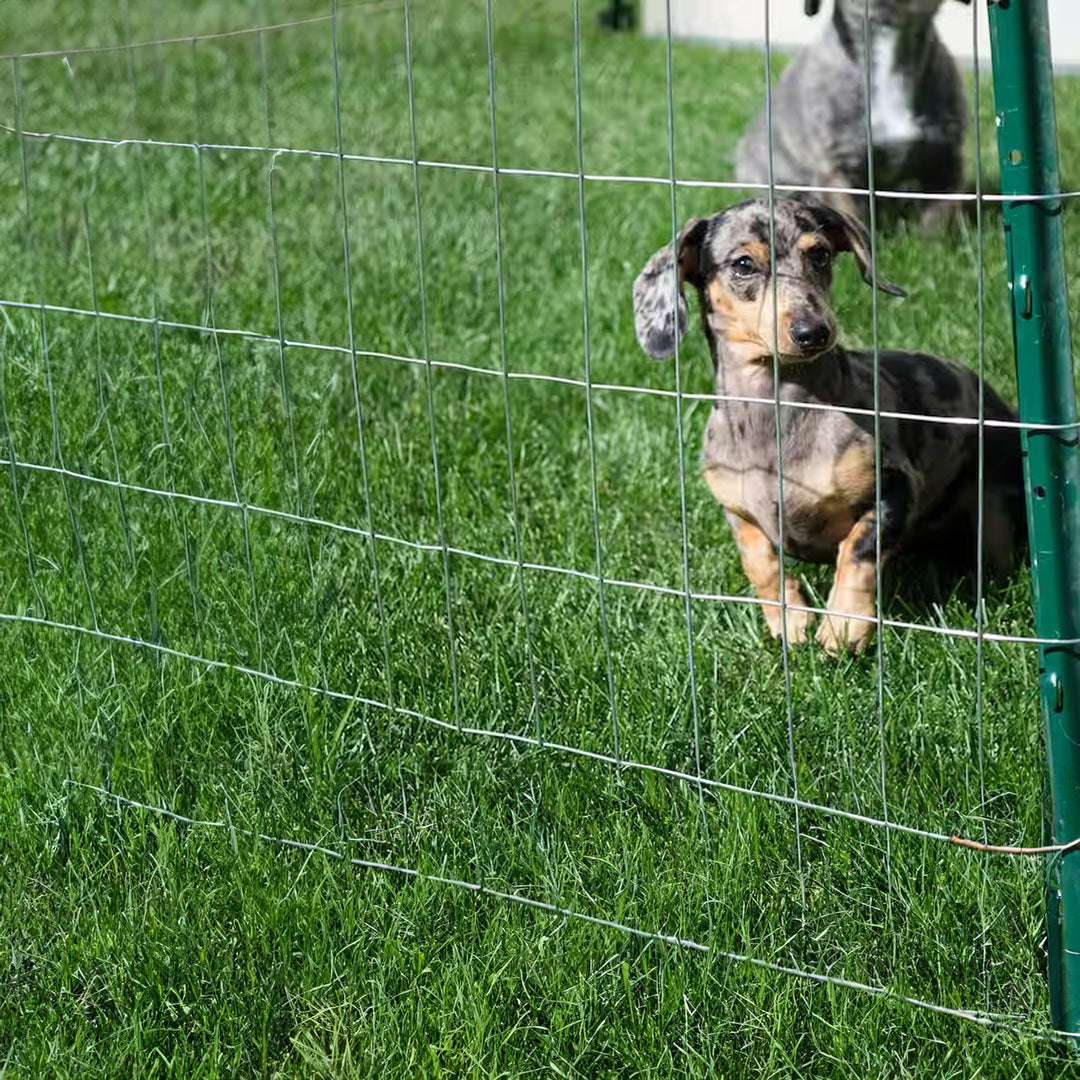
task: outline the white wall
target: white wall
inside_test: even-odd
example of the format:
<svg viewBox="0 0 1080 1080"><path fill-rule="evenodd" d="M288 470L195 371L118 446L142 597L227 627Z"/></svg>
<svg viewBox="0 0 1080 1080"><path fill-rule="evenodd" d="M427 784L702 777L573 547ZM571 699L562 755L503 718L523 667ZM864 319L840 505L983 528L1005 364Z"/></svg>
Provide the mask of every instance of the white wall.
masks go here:
<svg viewBox="0 0 1080 1080"><path fill-rule="evenodd" d="M672 35L677 38L760 45L764 38L765 3L761 0L670 0ZM980 34L979 55L980 68L989 71L990 51L985 0L976 0L969 6L949 0L939 13L937 24L943 39L960 62L970 65L973 54L972 27L973 13L977 7ZM771 42L780 50L789 49L803 45L819 36L824 22L831 17L832 3L826 0L816 18L807 18L803 12L803 0L766 0L769 4ZM1055 68L1062 69L1080 69L1080 0L1047 0L1051 27L1051 44ZM643 31L648 34L665 34L668 0L642 0Z"/></svg>

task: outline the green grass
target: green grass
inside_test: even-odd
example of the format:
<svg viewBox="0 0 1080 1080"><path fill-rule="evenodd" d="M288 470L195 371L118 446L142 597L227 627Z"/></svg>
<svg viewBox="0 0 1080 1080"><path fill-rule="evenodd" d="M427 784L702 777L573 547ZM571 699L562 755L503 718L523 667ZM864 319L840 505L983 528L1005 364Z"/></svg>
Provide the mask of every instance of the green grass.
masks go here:
<svg viewBox="0 0 1080 1080"><path fill-rule="evenodd" d="M357 380L351 368L338 160L211 145L336 148L330 26L322 22L251 37L7 62L0 119L31 132L198 143L207 148L98 144L0 134L0 298L266 334L265 340L6 306L0 314L1 447L23 464L0 483L0 613L95 628L98 636L28 623L0 622L0 1076L1033 1077L1071 1070L1053 1044L905 1005L900 995L1046 1022L1041 865L988 857L811 810L800 813L803 899L791 807L552 750L441 728L413 715L613 755L612 712L596 585L590 579L449 554L449 614L435 493L429 406L437 434L445 538L454 549L516 559L505 419L511 420L521 545L527 563L596 570L587 398L582 386L420 366L365 354L424 355L411 166L344 163ZM874 658L828 662L812 647L792 653L793 735L801 798L874 818L908 825L1011 842L1040 840L1043 765L1032 652L993 643L984 647L983 799L980 790L974 642L919 630L887 630L880 735ZM690 700L684 598L614 584L604 594L620 754L627 760L786 796L793 791L781 657L749 604L691 603L697 701ZM686 462L690 585L695 592L749 595L730 539L694 467L708 402L686 401L680 447L672 398L600 389L591 396L600 534L607 577L683 588L678 455ZM574 179L504 176L499 184L508 368L582 381L585 366L579 190ZM499 372L502 361L492 176L484 172L420 169L429 357ZM577 170L572 9L566 4L495 4L499 161L504 167ZM669 191L661 185L585 184L589 354L594 382L672 389L673 367L649 362L634 343L629 297L634 274L670 233ZM597 33L592 4L582 12L581 117L586 172L657 176L667 169L664 43ZM484 4L420 0L411 7L417 142L422 159L491 163ZM880 265L911 297L879 303L881 341L976 360L976 234L921 238L894 224L881 238ZM407 158L410 138L402 11L343 7L338 30L342 140L349 153ZM676 166L685 178L726 179L737 134L759 105L760 57L675 45ZM12 52L123 42L124 9L12 1L0 6L0 41ZM485 886L711 947L707 955L465 891L254 840L258 832ZM134 41L308 17L322 6L218 2L194 10L141 4L129 16ZM999 216L986 210L986 371L1015 397ZM975 626L969 601L898 590L885 613L926 625ZM992 630L1031 633L1029 590L1022 572L988 598ZM1061 79L1057 103L1066 183L1080 175L1080 84ZM847 266L837 284L837 309L848 341L870 341L870 295ZM724 960L725 951L888 988L883 998ZM189 826L102 799L83 784L234 828ZM710 367L699 334L687 338L682 389L707 394ZM727 193L679 189L679 218L723 206ZM988 183L997 171L988 85L982 127ZM378 541L378 595L366 526L433 549ZM320 689L394 703L394 711L326 696ZM278 357L275 265L284 338L300 343ZM804 568L819 599L827 575Z"/></svg>

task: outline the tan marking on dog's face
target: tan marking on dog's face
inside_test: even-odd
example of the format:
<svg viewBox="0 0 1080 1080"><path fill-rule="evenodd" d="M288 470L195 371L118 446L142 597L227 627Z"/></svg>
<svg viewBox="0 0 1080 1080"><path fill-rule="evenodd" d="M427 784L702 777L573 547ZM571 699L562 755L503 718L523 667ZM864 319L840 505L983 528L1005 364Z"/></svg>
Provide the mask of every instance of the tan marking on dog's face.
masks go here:
<svg viewBox="0 0 1080 1080"><path fill-rule="evenodd" d="M750 303L735 296L716 277L705 285L705 292L711 313L721 322L725 330L725 339L729 341L752 341L763 344L755 328L758 304L753 304L754 314L750 314Z"/></svg>
<svg viewBox="0 0 1080 1080"><path fill-rule="evenodd" d="M780 345L776 350L781 362L801 362L811 357L804 356L791 337L791 326L797 316L785 303L785 298L790 292L782 283L778 290L779 314L774 323L773 290L765 285L757 299L748 299L732 293L718 278L707 283L706 290L715 319L714 326L723 337L725 344L736 357L750 361L762 360L771 362L774 349L773 342L779 339ZM778 332L778 339L774 337L774 331Z"/></svg>
<svg viewBox="0 0 1080 1080"><path fill-rule="evenodd" d="M796 245L803 252L821 248L831 252L830 246L818 232L805 232L799 236Z"/></svg>
<svg viewBox="0 0 1080 1080"><path fill-rule="evenodd" d="M831 309L831 248L819 232L812 211L794 202L777 202L775 220L771 229L767 209L762 203L750 203L733 208L715 220L703 250L701 287L713 328L735 359L750 362L771 360L774 350L782 362L807 362L831 348L836 338L836 324ZM804 338L807 327L818 330L811 341ZM770 239L775 236L775 256L771 256ZM802 341L793 332L793 327L805 333ZM774 261L776 273L775 289L771 278Z"/></svg>
<svg viewBox="0 0 1080 1080"><path fill-rule="evenodd" d="M768 266L769 262L769 244L758 241L748 241L743 244L743 252L754 260L758 265Z"/></svg>
<svg viewBox="0 0 1080 1080"><path fill-rule="evenodd" d="M761 300L745 298L731 292L719 278L712 278L705 287L705 292L716 327L728 346L734 347L736 353L745 353L748 359L772 354L771 334L767 339L761 332L762 323L772 328L772 303L771 290L766 290L766 294Z"/></svg>

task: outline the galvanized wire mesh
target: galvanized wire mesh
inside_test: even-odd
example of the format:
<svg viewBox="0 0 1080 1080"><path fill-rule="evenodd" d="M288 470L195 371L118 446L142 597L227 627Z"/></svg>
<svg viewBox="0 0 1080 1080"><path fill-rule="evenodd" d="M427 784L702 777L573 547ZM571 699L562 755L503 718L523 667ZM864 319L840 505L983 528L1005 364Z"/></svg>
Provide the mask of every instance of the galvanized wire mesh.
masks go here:
<svg viewBox="0 0 1080 1080"><path fill-rule="evenodd" d="M885 846L884 859L890 904L892 889L891 837L899 834L917 837L931 844L952 845L951 833L900 819L891 811L886 771L887 649L885 630L971 639L975 643L975 695L974 708L977 743L975 761L980 810L986 804L983 673L987 643L1034 645L1040 640L1033 636L987 630L983 598L983 557L980 527L974 629L897 618L883 610L879 558L876 610L877 639L874 671L881 813L864 813L819 803L800 794L797 755L797 710L794 697L787 639L781 641L782 679L790 787L785 790L761 790L707 774L702 765L698 685L701 678L695 658L694 604L758 605L759 600L746 594L694 589L689 558L694 541L687 514L688 501L703 497L686 470L683 453L678 454L680 585L622 578L609 573L605 566L594 404L601 395L641 395L671 401L676 444L681 448L696 437L685 425L684 405L697 401L712 402L716 394L685 391L682 357L676 348L672 385L664 387L594 381L590 343L594 335L589 316L589 244L586 207L587 190L609 184L653 185L669 192L672 243L678 235L677 193L696 190L715 194L747 187L730 181L688 179L679 175L675 137L678 118L672 93L674 57L670 33L666 42L666 101L667 149L666 176L591 174L586 168L582 105L581 9L576 0L569 15L574 24L575 171L515 167L500 150L501 133L497 125L498 70L492 1L486 3L488 101L490 114L490 164L449 160L431 160L419 156L409 0L400 3L347 5L348 9L379 10L401 18L404 24L404 62L408 92L409 156L399 157L357 152L343 138L342 119L349 106L342 96L338 54L339 10L273 26L257 25L223 33L82 49L69 49L0 57L11 69L16 110L12 123L0 126L3 137L16 140L20 148L27 234L31 245L42 241L33 236L35 209L31 200L26 148L32 143L68 144L107 151L132 146L138 155L150 279L150 313L104 309L94 292L89 308L70 303L65 296L40 294L35 300L0 297L0 311L37 313L40 332L40 346L53 429L54 461L30 460L19 455L4 397L3 465L9 474L15 514L24 545L28 579L38 601L31 609L0 611L0 622L47 628L76 640L89 639L178 659L209 669L230 669L266 682L410 717L470 739L505 741L573 759L583 759L598 767L635 770L693 784L703 800L706 795L737 794L793 810L792 846L805 901L806 880L803 871L803 830L799 813L805 811L856 822L881 831ZM117 63L127 62L132 101L136 100L137 88L131 58L137 49L194 47L211 40L277 32L324 22L330 35L336 144L332 147L272 146L269 85L272 77L262 59L267 121L262 143L241 144L140 138L118 131L114 137L91 136L72 131L30 131L23 124L21 71L25 63L100 52L117 53ZM82 555L76 560L81 572L79 587L85 591L90 619L85 625L48 610L36 583L37 560L23 520L24 478L34 474L55 478L61 483L73 540L80 554L84 547L74 489L114 500L123 519L126 497L145 496L174 503L219 509L239 516L243 532L249 600L257 640L256 663L244 663L169 646L161 637L141 634L132 626L103 625L98 616L91 580ZM118 323L150 335L161 413L152 422L160 425L160 443L168 449L173 442L165 400L161 336L164 332L191 332L205 336L217 365L231 495L225 498L179 488L166 459L164 487L126 481L113 446L113 466L107 475L87 472L66 465L49 360L49 320L58 317L83 319L97 341L94 354L99 386L110 361L102 354L100 333L103 323ZM366 546L371 568L372 595L380 630L383 670L369 675L364 693L346 686L280 675L266 663L263 642L272 631L273 612L258 592L251 523L258 520L287 522L302 528L308 538L306 573L315 581L311 536L324 531L358 539ZM507 306L500 185L508 178L559 179L576 185L582 294L583 345L580 376L569 376L515 369L507 340ZM498 312L497 365L487 367L437 355L430 342L422 176L433 171L471 173L491 178ZM525 555L515 473L516 444L509 393L515 383L573 387L583 394L591 481L590 519L594 554L593 566L567 566L531 561ZM607 600L615 592L669 597L681 603L685 620L687 673L694 771L676 769L628 757L619 733L621 723L615 674L616 653L608 623ZM404 167L411 171L416 240L416 259L422 346L417 355L367 348L355 333L352 244L349 216L349 184L347 167L352 163L391 168ZM279 272L276 215L275 172L284 158L334 161L340 202L341 246L349 336L347 345L315 340L294 340L287 335ZM498 380L502 392L506 463L509 475L511 556L452 544L446 525L439 440L448 436L438 429L434 395L435 380L445 372ZM538 683L533 608L527 585L528 572L581 581L595 588L599 620L598 628L608 692L611 753L551 740L546 733ZM501 568L511 574L523 624L531 703L529 732L493 730L464 723L460 694L455 615L457 590L454 569L459 563ZM362 365L373 360L415 368L424 377L429 444L424 448L433 476L436 529L435 536L401 536L377 529L372 510L372 482L368 459L365 406L360 389ZM268 225L273 243L274 331L220 324L215 311L216 284L204 162L210 154L249 155L266 164ZM363 524L327 520L305 512L299 453L290 404L290 355L301 349L345 358L351 378L351 423L355 425L362 471ZM437 715L398 702L391 660L391 634L379 554L388 549L410 550L439 561L453 706L449 715ZM276 351L296 498L290 509L259 504L245 498L237 471L228 370L222 358L222 341L237 340L265 345ZM143 154L164 148L190 151L194 159L193 181L200 191L201 228L205 258L205 318L197 322L166 318L155 284L155 261L169 257L154 235L154 219L143 174ZM523 904L548 913L583 920L694 951L711 951L734 962L755 964L783 974L876 995L892 993L886 988L730 951L665 933L665 929L636 927L615 919L608 920L512 892L454 878L423 873L415 868L355 859L331 848L255 833L260 841L317 852L368 870L423 877L445 885L485 893L498 902ZM876 200L929 198L975 204L978 278L975 318L979 328L978 369L981 377L984 365L983 321L984 297L982 242L982 204L1002 199L983 190L981 170L976 167L974 193L917 193L874 190L872 160L868 191L848 190L852 194L869 194L872 267L879 255L875 215ZM956 1008L900 994L909 1004L984 1024L1015 1026L1019 1019L992 1012L988 980L980 1008ZM175 813L164 806L144 804L100 787L100 794L117 808L132 807L201 827L232 828L226 821L198 821ZM984 429L1020 425L984 418L981 399L977 418L918 417L926 423L977 425L979 431L981 488ZM768 4L763 8L764 50L763 102L768 116L771 109L770 75L773 63ZM911 418L881 409L876 384L874 408L866 412L876 431L882 419ZM981 17L977 3L972 8L975 72L976 117L979 113L978 38L975 20ZM770 202L795 189L771 182L761 189ZM873 349L879 349L876 293L872 294ZM93 286L95 256L87 223L87 254ZM780 396L773 399L739 399L773 405L779 416ZM875 464L880 493L881 467L880 444ZM125 518L124 532L130 553L133 541ZM787 605L782 588L779 603L782 618ZM983 815L982 842L989 841ZM976 158L981 149L976 122ZM781 549L781 580L784 574L784 555ZM962 857L985 858L974 851ZM983 966L990 964L983 945ZM868 135L872 121L868 111L866 119ZM109 424L108 410L102 409L105 424Z"/></svg>

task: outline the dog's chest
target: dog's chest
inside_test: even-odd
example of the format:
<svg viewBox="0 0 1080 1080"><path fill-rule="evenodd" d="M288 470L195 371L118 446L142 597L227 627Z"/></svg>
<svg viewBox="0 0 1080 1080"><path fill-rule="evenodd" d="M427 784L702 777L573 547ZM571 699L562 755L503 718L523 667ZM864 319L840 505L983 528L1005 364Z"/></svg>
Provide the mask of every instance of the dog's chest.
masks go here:
<svg viewBox="0 0 1080 1080"><path fill-rule="evenodd" d="M887 152L901 152L921 137L921 124L916 114L914 74L900 61L900 36L895 29L876 26L871 44L870 79L870 124L873 145Z"/></svg>
<svg viewBox="0 0 1080 1080"><path fill-rule="evenodd" d="M813 559L831 560L840 541L846 536L873 497L875 474L873 441L844 414L782 408L783 456L782 490L784 547L790 554ZM776 547L780 547L780 484L778 480L775 415L772 406L751 404L729 406L714 408L707 426L702 461L704 477L717 500L728 509L758 525Z"/></svg>

